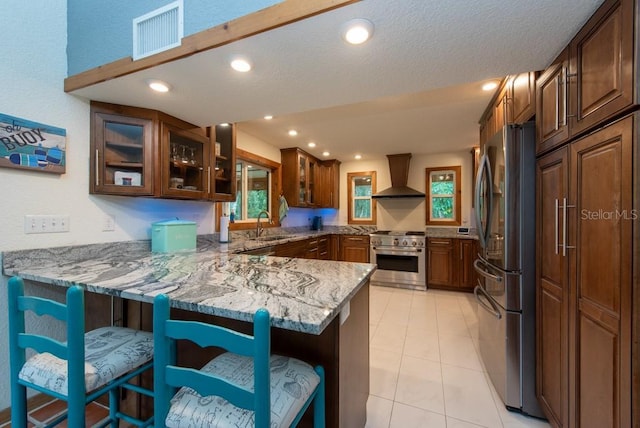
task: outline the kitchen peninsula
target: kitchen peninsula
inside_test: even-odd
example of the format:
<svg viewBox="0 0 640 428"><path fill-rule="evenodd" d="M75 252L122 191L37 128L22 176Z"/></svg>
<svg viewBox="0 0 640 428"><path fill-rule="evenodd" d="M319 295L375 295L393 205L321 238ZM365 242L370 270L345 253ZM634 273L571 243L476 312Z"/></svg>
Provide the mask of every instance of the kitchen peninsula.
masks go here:
<svg viewBox="0 0 640 428"><path fill-rule="evenodd" d="M261 306L270 311L272 322L272 352L294 356L315 364L323 364L327 373L327 426L364 426L366 419L366 403L369 391L369 279L376 266L369 264L234 254L228 245L218 244L213 236L199 237L197 251L170 254L150 253L150 241L138 241L3 252L3 273L8 276L19 275L34 282L64 287L76 284L93 293L117 297L150 305L157 294L166 293L179 316L193 316L204 321L225 323L250 333L252 316Z"/></svg>

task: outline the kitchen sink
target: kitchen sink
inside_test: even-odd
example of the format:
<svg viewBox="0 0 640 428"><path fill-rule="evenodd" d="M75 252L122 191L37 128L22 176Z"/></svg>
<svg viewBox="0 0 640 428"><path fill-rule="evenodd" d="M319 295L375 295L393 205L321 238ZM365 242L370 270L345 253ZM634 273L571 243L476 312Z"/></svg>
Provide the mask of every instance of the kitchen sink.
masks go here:
<svg viewBox="0 0 640 428"><path fill-rule="evenodd" d="M250 240L267 242L281 240L285 239L289 239L295 236L296 235L269 235L267 236L260 237L254 238L250 238L252 239Z"/></svg>

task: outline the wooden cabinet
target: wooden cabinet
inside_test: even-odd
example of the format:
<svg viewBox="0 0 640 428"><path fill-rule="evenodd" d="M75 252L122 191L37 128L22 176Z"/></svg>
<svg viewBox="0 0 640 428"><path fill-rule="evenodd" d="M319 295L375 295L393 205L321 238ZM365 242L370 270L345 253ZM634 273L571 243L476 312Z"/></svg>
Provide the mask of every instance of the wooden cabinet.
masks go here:
<svg viewBox="0 0 640 428"><path fill-rule="evenodd" d="M537 194L538 199L537 242L538 267L537 272L537 393L546 415L554 427L575 427L586 426L631 427L632 403L632 294L633 218L633 151L637 118L630 116L596 131L538 159Z"/></svg>
<svg viewBox="0 0 640 428"><path fill-rule="evenodd" d="M282 257L303 258L307 258L307 253L308 245L307 240L301 240L299 241L293 241L277 245L274 249L275 256Z"/></svg>
<svg viewBox="0 0 640 428"><path fill-rule="evenodd" d="M154 123L155 115L145 112L134 117L133 112L125 107L91 103L90 194L99 194L130 195L150 196L154 194Z"/></svg>
<svg viewBox="0 0 640 428"><path fill-rule="evenodd" d="M315 179L317 161L310 155L298 148L292 148L288 149L281 149L282 177L283 175L282 185L283 193L290 207L315 207Z"/></svg>
<svg viewBox="0 0 640 428"><path fill-rule="evenodd" d="M529 121L535 114L536 98L535 83L537 72L527 72L519 74L505 77L500 84L498 89L484 113L480 121L480 145L482 150L485 143L490 139L506 125L511 124L520 124Z"/></svg>
<svg viewBox="0 0 640 428"><path fill-rule="evenodd" d="M331 237L327 235L323 236L317 237L317 258L321 260L332 260L331 251Z"/></svg>
<svg viewBox="0 0 640 428"><path fill-rule="evenodd" d="M340 161L336 160L329 160L327 161L319 161L318 163L319 181L316 193L317 193L317 206L320 208L339 208L339 190L340 168Z"/></svg>
<svg viewBox="0 0 640 428"><path fill-rule="evenodd" d="M636 16L633 0L609 0L604 3L570 43L569 74L570 78L569 117L571 135L577 135L632 105L636 100L634 93L634 28Z"/></svg>
<svg viewBox="0 0 640 428"><path fill-rule="evenodd" d="M569 427L568 389L569 357L568 353L569 337L569 291L568 259L560 249L560 243L564 238L562 232L566 227L564 212L564 201L568 194L568 148L564 147L541 158L537 161L536 184L537 211L536 216L536 275L537 291L536 295L537 319L537 371L536 388L539 401L551 423L556 427Z"/></svg>
<svg viewBox="0 0 640 428"><path fill-rule="evenodd" d="M633 48L635 36L634 31L634 24L636 17L633 0L607 0L602 5L573 39L564 51L540 77L537 82L537 153L543 153L565 142L570 138L580 136L629 109L637 102L633 71L637 67Z"/></svg>
<svg viewBox="0 0 640 428"><path fill-rule="evenodd" d="M428 238L427 243L427 287L463 291L472 291L477 282L477 277L473 267L473 263L478 253L476 240L470 239L435 238Z"/></svg>
<svg viewBox="0 0 640 428"><path fill-rule="evenodd" d="M454 240L445 238L428 238L427 243L427 286L431 287L435 286L454 287L455 280L454 275L454 265L455 261L454 254Z"/></svg>
<svg viewBox="0 0 640 428"><path fill-rule="evenodd" d="M236 175L236 139L235 124L230 124L226 125L218 125L208 128L209 139L213 142L212 149L212 155L213 163L210 173L210 178L211 186L209 199L217 201L235 201L237 188Z"/></svg>
<svg viewBox="0 0 640 428"><path fill-rule="evenodd" d="M569 133L567 114L568 98L568 85L567 81L568 71L568 48L566 48L542 74L537 80L536 89L536 153L542 153L567 140Z"/></svg>
<svg viewBox="0 0 640 428"><path fill-rule="evenodd" d="M369 237L361 235L341 235L340 240L339 260L342 261L369 263L370 258Z"/></svg>
<svg viewBox="0 0 640 428"><path fill-rule="evenodd" d="M91 102L90 193L135 196L150 196L164 198L207 200L231 200L235 198L235 134L233 126L229 126L227 131L203 129L158 111L96 102ZM210 137L218 137L221 141L221 155L217 155L212 148Z"/></svg>
<svg viewBox="0 0 640 428"><path fill-rule="evenodd" d="M282 179L282 189L289 206L315 208L339 208L339 168L340 162L336 160L328 160L322 161L298 148L281 149Z"/></svg>
<svg viewBox="0 0 640 428"><path fill-rule="evenodd" d="M535 109L536 107L536 90L535 85L537 72L526 72L511 77L509 81L511 102L510 117L510 123L521 124L530 120L536 113Z"/></svg>
<svg viewBox="0 0 640 428"><path fill-rule="evenodd" d="M208 173L210 153L209 155L210 143L208 137L163 123L161 124L160 163L161 168L160 196L164 197L177 198L206 199L209 193L210 185Z"/></svg>
<svg viewBox="0 0 640 428"><path fill-rule="evenodd" d="M473 263L477 257L478 253L477 241L472 239L457 239L457 248L458 266L457 273L458 275L456 284L458 288L468 291L472 291L477 284L477 275L473 265Z"/></svg>

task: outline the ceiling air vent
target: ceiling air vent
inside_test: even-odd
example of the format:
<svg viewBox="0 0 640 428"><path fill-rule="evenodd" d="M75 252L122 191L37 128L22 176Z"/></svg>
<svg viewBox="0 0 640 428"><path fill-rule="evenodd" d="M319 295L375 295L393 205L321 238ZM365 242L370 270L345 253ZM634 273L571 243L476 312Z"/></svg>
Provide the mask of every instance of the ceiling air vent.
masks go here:
<svg viewBox="0 0 640 428"><path fill-rule="evenodd" d="M133 19L133 59L137 60L163 51L175 47L180 46L183 35L183 0L179 0L137 18Z"/></svg>

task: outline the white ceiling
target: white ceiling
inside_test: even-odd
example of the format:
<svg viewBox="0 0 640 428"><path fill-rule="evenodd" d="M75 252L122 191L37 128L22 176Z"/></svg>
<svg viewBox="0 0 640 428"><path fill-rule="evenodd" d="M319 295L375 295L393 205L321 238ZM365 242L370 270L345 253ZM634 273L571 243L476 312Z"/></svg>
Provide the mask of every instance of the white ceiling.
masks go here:
<svg viewBox="0 0 640 428"><path fill-rule="evenodd" d="M461 150L477 144L479 118L493 94L480 91L479 83L505 75L546 68L603 0L365 0L360 2L186 58L72 92L88 99L157 109L201 126L225 122L240 122L240 129L278 147L305 146L309 140L316 142L318 147L307 150L318 156L324 150L331 151L331 157L349 161L357 151L364 159L381 157L385 154L408 152L423 154ZM349 46L340 37L340 27L351 18L367 18L375 25L374 37L362 46ZM243 74L233 71L227 63L235 53L251 58L255 69ZM151 93L144 83L149 78L163 79L173 86L168 94ZM290 127L299 130L299 136L293 139L285 133ZM266 114L274 115L272 122L260 119Z"/></svg>

